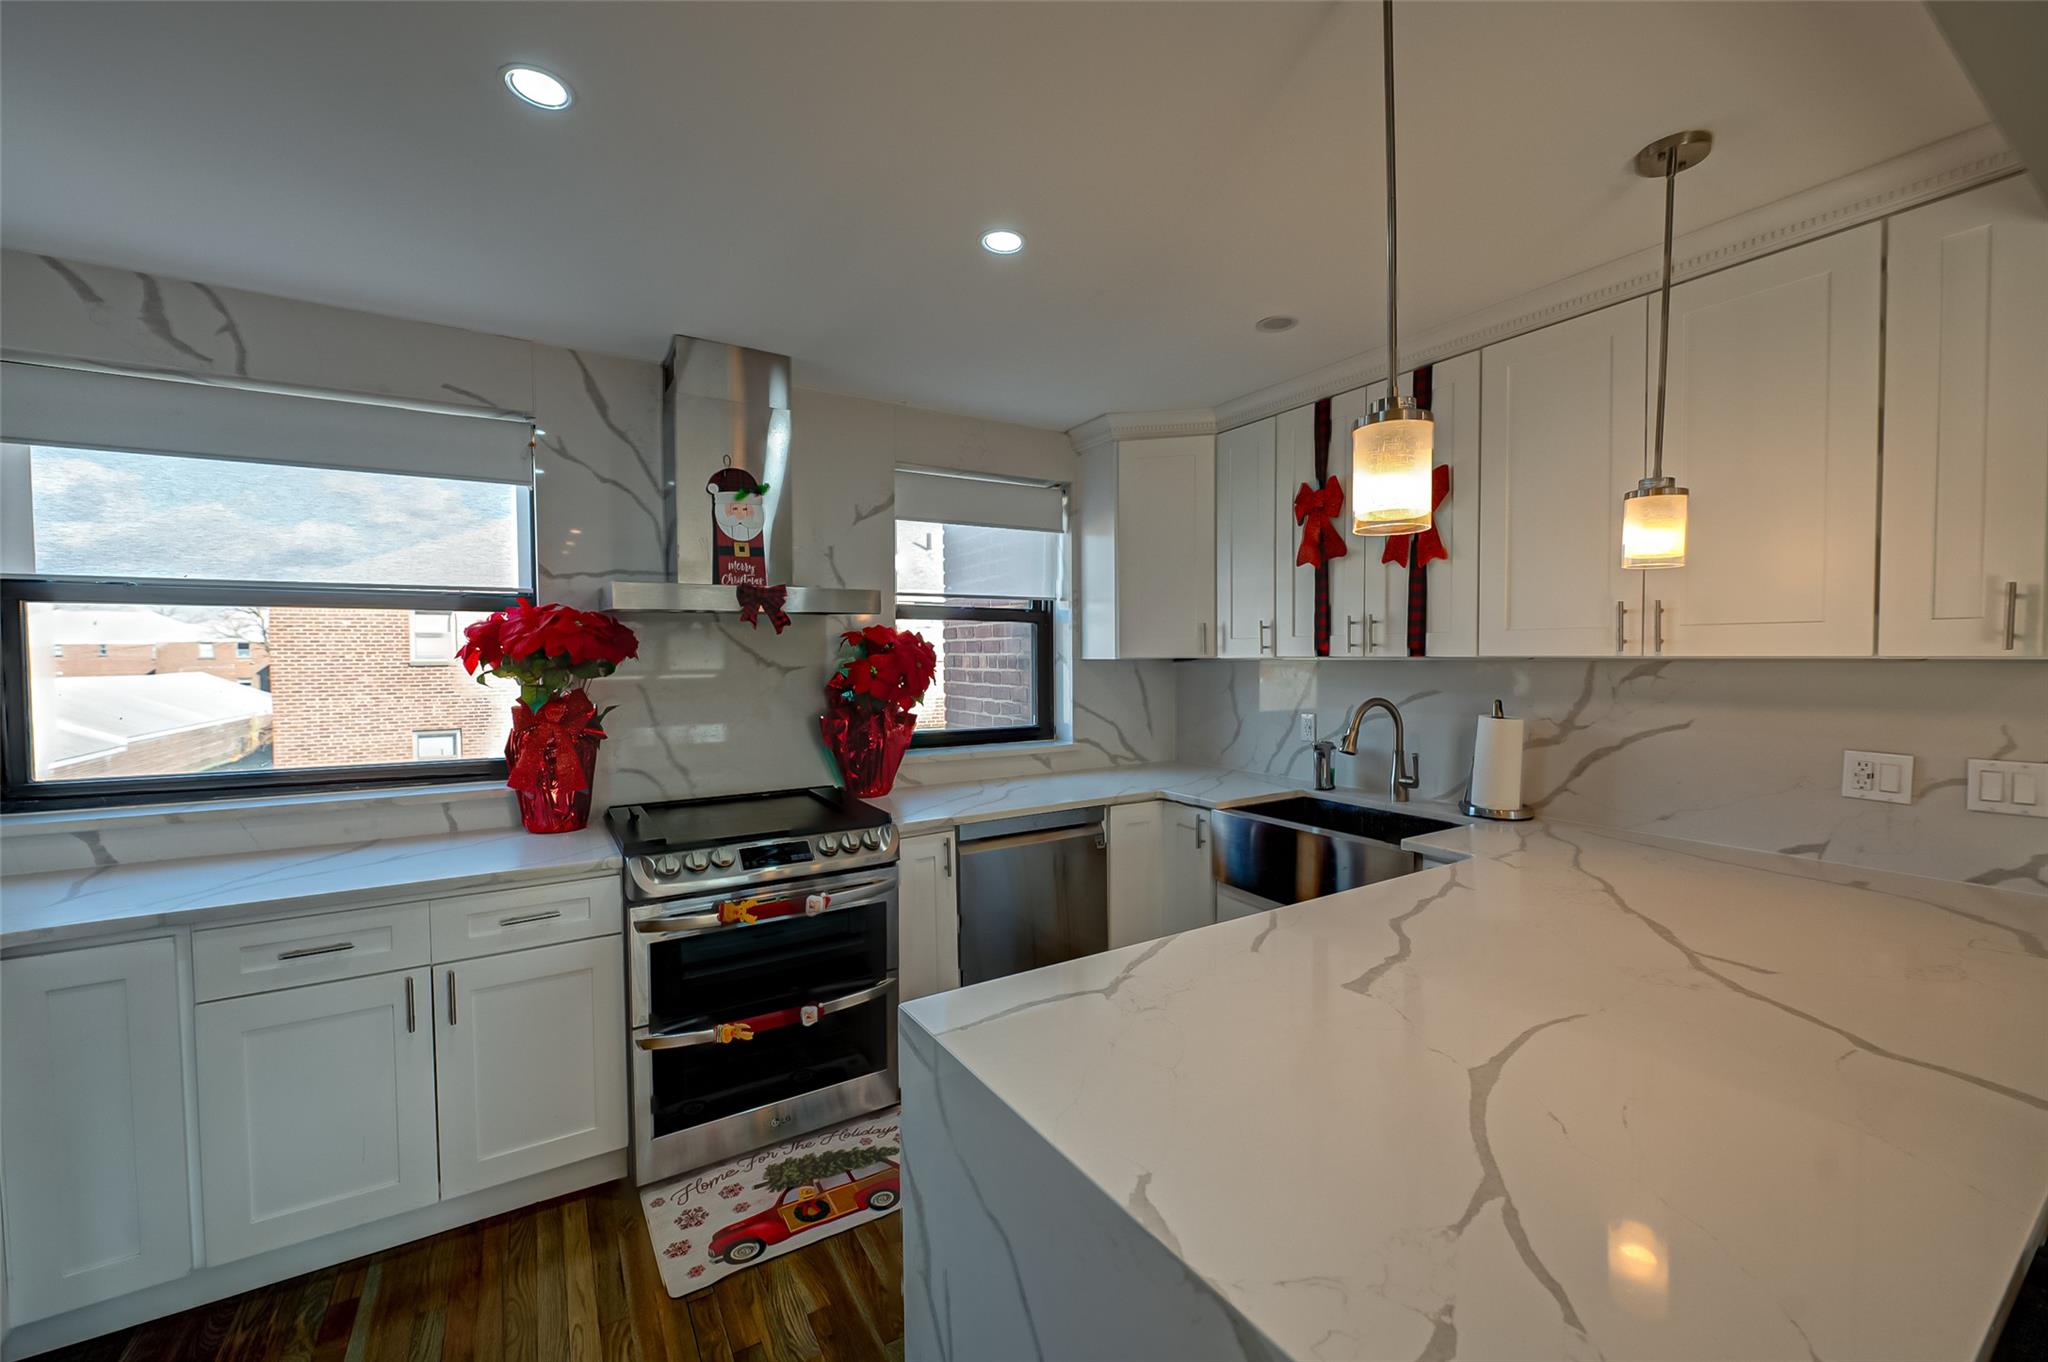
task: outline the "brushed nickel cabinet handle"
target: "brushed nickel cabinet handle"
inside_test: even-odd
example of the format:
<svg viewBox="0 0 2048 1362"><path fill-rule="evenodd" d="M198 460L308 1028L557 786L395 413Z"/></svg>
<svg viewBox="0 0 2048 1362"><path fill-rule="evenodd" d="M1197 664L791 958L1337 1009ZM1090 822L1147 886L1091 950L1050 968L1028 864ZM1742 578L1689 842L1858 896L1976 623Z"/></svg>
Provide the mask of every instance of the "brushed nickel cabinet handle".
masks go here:
<svg viewBox="0 0 2048 1362"><path fill-rule="evenodd" d="M1195 828L1196 834L1195 845L1197 849L1202 849L1205 845L1206 823L1206 816L1198 813Z"/></svg>
<svg viewBox="0 0 2048 1362"><path fill-rule="evenodd" d="M1624 601L1618 599L1615 603L1615 650L1617 654L1625 653L1626 641L1625 622L1627 613Z"/></svg>
<svg viewBox="0 0 2048 1362"><path fill-rule="evenodd" d="M2009 581L2005 584L2004 595L2004 633L2003 650L2012 652L2016 646L2016 622L2018 587L2017 581Z"/></svg>
<svg viewBox="0 0 2048 1362"><path fill-rule="evenodd" d="M545 911L503 918L499 920L499 927L509 927L556 919L562 916L561 910L555 909Z"/></svg>
<svg viewBox="0 0 2048 1362"><path fill-rule="evenodd" d="M1665 609L1664 604L1661 599L1657 599L1654 604L1653 628L1654 644L1654 651L1658 654L1662 653L1665 642L1663 624Z"/></svg>
<svg viewBox="0 0 2048 1362"><path fill-rule="evenodd" d="M1198 655L1207 655L1210 651L1208 632L1209 627L1206 621L1198 622Z"/></svg>
<svg viewBox="0 0 2048 1362"><path fill-rule="evenodd" d="M1357 624L1357 620L1355 616L1347 614L1345 626L1345 652L1357 651L1358 646L1354 638L1354 634Z"/></svg>
<svg viewBox="0 0 2048 1362"><path fill-rule="evenodd" d="M446 973L447 991L447 1015L449 1024L453 1026L457 1024L457 1008L455 971L451 969Z"/></svg>
<svg viewBox="0 0 2048 1362"><path fill-rule="evenodd" d="M415 987L413 978L408 974L404 979L404 986L406 1013L406 1029L409 1034L414 1033L416 1029Z"/></svg>
<svg viewBox="0 0 2048 1362"><path fill-rule="evenodd" d="M1261 619L1258 623L1258 637L1257 652L1269 652L1269 647L1276 648L1277 644L1269 645L1267 639L1269 629L1273 629L1273 625L1267 621Z"/></svg>
<svg viewBox="0 0 2048 1362"><path fill-rule="evenodd" d="M281 961L286 961L319 956L352 950L356 944L352 942L342 942L313 947L296 949L280 952L276 958Z"/></svg>
<svg viewBox="0 0 2048 1362"><path fill-rule="evenodd" d="M1376 651L1378 645L1377 634L1380 621L1376 615L1369 613L1366 618L1365 649L1368 653Z"/></svg>
<svg viewBox="0 0 2048 1362"><path fill-rule="evenodd" d="M952 841L948 837L942 844L943 874L950 879L953 874Z"/></svg>

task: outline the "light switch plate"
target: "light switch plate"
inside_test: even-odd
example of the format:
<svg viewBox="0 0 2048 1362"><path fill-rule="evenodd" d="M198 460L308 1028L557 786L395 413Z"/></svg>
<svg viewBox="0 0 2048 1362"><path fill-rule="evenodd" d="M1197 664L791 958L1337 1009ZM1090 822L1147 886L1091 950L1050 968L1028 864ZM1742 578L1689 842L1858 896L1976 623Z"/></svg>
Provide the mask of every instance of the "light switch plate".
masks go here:
<svg viewBox="0 0 2048 1362"><path fill-rule="evenodd" d="M1973 811L2048 819L2048 763L2034 763L1970 759L1967 764L1966 796L1968 809Z"/></svg>
<svg viewBox="0 0 2048 1362"><path fill-rule="evenodd" d="M1914 758L1910 755L1849 750L1844 752L1841 791L1844 797L1910 805L1912 801Z"/></svg>

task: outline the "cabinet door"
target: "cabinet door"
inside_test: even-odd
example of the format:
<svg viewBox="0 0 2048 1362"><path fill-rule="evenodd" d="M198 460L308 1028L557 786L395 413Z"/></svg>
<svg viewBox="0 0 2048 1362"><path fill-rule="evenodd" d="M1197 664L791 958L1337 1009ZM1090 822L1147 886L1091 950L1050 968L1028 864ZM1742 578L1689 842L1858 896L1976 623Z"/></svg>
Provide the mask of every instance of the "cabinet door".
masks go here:
<svg viewBox="0 0 2048 1362"><path fill-rule="evenodd" d="M1270 418L1218 435L1216 442L1217 476L1216 585L1219 657L1257 657L1269 653L1275 612L1274 552L1277 418Z"/></svg>
<svg viewBox="0 0 2048 1362"><path fill-rule="evenodd" d="M1312 405L1289 410L1275 418L1275 451L1274 522L1270 540L1275 588L1274 628L1269 635L1272 656L1315 657L1314 569L1295 563L1302 532L1294 521L1293 507L1297 490L1314 480L1314 409ZM1341 516L1337 524L1340 533L1348 532L1348 522ZM1349 541L1352 552L1357 552L1358 540Z"/></svg>
<svg viewBox="0 0 2048 1362"><path fill-rule="evenodd" d="M1163 930L1168 935L1211 924L1216 920L1216 888L1211 864L1212 852L1209 843L1209 810L1170 803L1166 806L1165 855L1165 894L1163 910Z"/></svg>
<svg viewBox="0 0 2048 1362"><path fill-rule="evenodd" d="M1689 282L1673 289L1664 469L1690 490L1686 566L1644 573L1650 623L1648 652L1684 656L1869 656L1874 647L1882 225L1874 223ZM1897 399L1910 405L1928 386L1915 381Z"/></svg>
<svg viewBox="0 0 2048 1362"><path fill-rule="evenodd" d="M898 953L899 993L903 1001L960 987L959 915L955 836L951 831L903 838L899 854Z"/></svg>
<svg viewBox="0 0 2048 1362"><path fill-rule="evenodd" d="M438 965L435 969L434 1030L442 1198L448 1199L625 1147L628 1109L622 945L618 937L601 937Z"/></svg>
<svg viewBox="0 0 2048 1362"><path fill-rule="evenodd" d="M1167 931L1165 920L1164 801L1153 801L1113 806L1105 813L1108 830L1108 942L1111 949L1157 938Z"/></svg>
<svg viewBox="0 0 2048 1362"><path fill-rule="evenodd" d="M2048 584L2048 218L2022 176L1906 212L1890 220L1879 628L1879 648L1886 656L2048 656L2043 587Z"/></svg>
<svg viewBox="0 0 2048 1362"><path fill-rule="evenodd" d="M1451 492L1435 513L1436 528L1450 557L1428 565L1425 648L1428 656L1472 656L1477 652L1480 568L1480 356L1474 352L1433 365L1434 463L1451 469ZM1364 595L1339 597L1333 576L1333 602L1342 598L1347 613L1357 599L1364 602L1356 621L1339 620L1333 604L1332 655L1406 657L1410 570L1382 562L1385 538L1354 537L1350 552L1362 561L1356 573ZM1385 383L1366 388L1356 406L1358 415L1385 394ZM1413 371L1403 375L1403 392L1413 394ZM1347 423L1346 463L1349 456Z"/></svg>
<svg viewBox="0 0 2048 1362"><path fill-rule="evenodd" d="M8 1262L7 1324L18 1325L175 1279L192 1270L191 1213L177 960L173 940L164 938L0 961L0 1001L4 1001L4 1037L0 1039L0 1086L6 1090L0 1138Z"/></svg>
<svg viewBox="0 0 2048 1362"><path fill-rule="evenodd" d="M1214 571L1216 477L1211 436L1125 441L1119 447L1119 486L1114 548L1118 583L1118 656L1125 658L1181 658L1206 655L1214 602L1207 585Z"/></svg>
<svg viewBox="0 0 2048 1362"><path fill-rule="evenodd" d="M217 1264L314 1238L432 1203L437 1199L432 999L427 968L257 994L196 1007L202 1194L209 1263Z"/></svg>
<svg viewBox="0 0 2048 1362"><path fill-rule="evenodd" d="M1634 300L1487 347L1482 353L1480 653L1489 656L1634 656L1643 652L1642 575L1621 569L1621 497L1644 474L1646 304Z"/></svg>

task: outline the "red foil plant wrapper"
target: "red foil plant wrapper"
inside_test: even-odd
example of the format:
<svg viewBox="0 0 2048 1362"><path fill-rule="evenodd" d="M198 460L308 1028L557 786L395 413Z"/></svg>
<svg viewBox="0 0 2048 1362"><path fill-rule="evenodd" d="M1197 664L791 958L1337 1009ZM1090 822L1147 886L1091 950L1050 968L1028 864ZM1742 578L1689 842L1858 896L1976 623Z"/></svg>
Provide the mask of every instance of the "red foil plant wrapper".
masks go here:
<svg viewBox="0 0 2048 1362"><path fill-rule="evenodd" d="M827 710L820 718L821 732L838 765L846 790L859 798L888 794L916 727L913 711L921 702L936 673L936 652L928 641L913 632L877 625L844 633L835 672L826 683Z"/></svg>
<svg viewBox="0 0 2048 1362"><path fill-rule="evenodd" d="M637 636L610 616L557 604L536 606L523 602L469 626L457 656L480 683L495 678L511 679L520 686L507 745L508 783L517 796L524 826L532 833L572 832L588 825L593 775L605 711L598 711L584 690L589 681L611 675L620 663L637 655Z"/></svg>

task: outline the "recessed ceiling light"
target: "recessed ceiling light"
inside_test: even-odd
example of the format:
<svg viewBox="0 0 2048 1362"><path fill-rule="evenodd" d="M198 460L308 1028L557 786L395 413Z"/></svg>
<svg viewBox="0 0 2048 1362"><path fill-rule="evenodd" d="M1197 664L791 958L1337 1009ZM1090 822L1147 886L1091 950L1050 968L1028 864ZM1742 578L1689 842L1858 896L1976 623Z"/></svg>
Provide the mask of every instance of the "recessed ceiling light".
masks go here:
<svg viewBox="0 0 2048 1362"><path fill-rule="evenodd" d="M1025 239L1017 232L1004 229L985 232L980 239L980 243L987 252L1002 255L1012 255L1022 251Z"/></svg>
<svg viewBox="0 0 2048 1362"><path fill-rule="evenodd" d="M1290 330L1298 324L1298 318L1284 315L1271 315L1260 319L1255 324L1255 330L1267 333L1276 333Z"/></svg>
<svg viewBox="0 0 2048 1362"><path fill-rule="evenodd" d="M504 68L502 74L506 86L522 101L539 108L552 111L564 109L572 102L572 92L566 83L558 77L542 69L520 65L511 65Z"/></svg>

